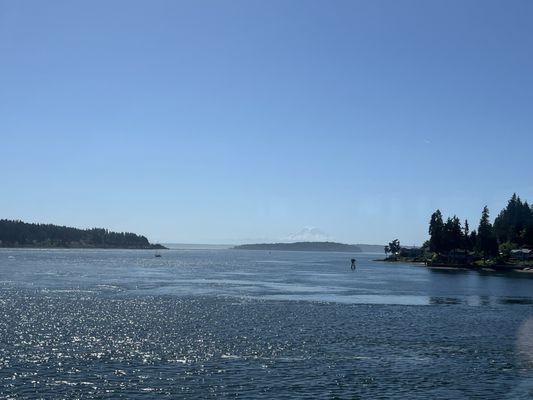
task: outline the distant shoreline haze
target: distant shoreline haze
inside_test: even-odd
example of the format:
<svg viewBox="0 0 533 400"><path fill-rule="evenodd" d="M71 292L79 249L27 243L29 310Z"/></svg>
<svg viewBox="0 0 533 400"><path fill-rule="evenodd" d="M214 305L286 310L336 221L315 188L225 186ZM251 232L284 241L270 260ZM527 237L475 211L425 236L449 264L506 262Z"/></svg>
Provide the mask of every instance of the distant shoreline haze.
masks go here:
<svg viewBox="0 0 533 400"><path fill-rule="evenodd" d="M51 224L28 223L18 220L12 220L2 219L0 222L0 247L7 248L23 247L26 248L94 248L127 249L166 249L166 247L159 244L151 244L146 237L138 234L127 232L115 232L100 228L82 229Z"/></svg>
<svg viewBox="0 0 533 400"><path fill-rule="evenodd" d="M334 242L296 242L292 243L270 243L248 244L234 246L233 249L240 250L258 250L281 251L324 251L347 252L362 252L362 250L359 246Z"/></svg>
<svg viewBox="0 0 533 400"><path fill-rule="evenodd" d="M243 247L258 245L275 245L276 243L285 244L292 244L296 242L269 242L254 244L219 244L185 243L177 243L165 242L161 244L172 250L233 250L243 250ZM360 248L362 253L375 253L384 254L384 245L360 244L354 244L353 246ZM317 242L309 242L313 244Z"/></svg>

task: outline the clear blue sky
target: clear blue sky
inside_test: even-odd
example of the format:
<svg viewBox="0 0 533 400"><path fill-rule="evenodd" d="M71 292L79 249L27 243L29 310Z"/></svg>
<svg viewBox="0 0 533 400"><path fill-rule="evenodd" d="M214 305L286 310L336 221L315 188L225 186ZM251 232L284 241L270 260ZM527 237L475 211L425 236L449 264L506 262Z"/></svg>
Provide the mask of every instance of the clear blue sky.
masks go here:
<svg viewBox="0 0 533 400"><path fill-rule="evenodd" d="M420 243L427 237L427 222L433 209L468 218L474 227L485 204L496 214L514 191L533 202L533 1L520 1L272 1L0 1L0 217L87 227L97 226L146 234L152 241L218 243L280 239L307 226L319 227L337 241L383 243L398 236L404 244Z"/></svg>

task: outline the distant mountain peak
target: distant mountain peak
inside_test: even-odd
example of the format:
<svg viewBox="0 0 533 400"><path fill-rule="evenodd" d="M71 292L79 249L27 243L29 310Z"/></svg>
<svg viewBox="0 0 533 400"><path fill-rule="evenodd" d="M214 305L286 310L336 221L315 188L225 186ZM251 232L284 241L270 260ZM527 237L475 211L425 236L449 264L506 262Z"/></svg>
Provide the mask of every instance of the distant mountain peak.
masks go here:
<svg viewBox="0 0 533 400"><path fill-rule="evenodd" d="M289 235L283 239L283 242L323 242L332 241L333 239L332 237L323 231L315 227L304 227L303 229L295 233Z"/></svg>

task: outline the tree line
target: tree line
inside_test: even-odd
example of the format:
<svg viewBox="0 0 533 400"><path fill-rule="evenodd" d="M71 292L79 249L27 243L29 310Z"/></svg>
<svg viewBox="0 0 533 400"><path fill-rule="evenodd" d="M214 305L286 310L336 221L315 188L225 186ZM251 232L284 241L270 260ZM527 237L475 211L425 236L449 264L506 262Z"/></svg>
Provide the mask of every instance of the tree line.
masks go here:
<svg viewBox="0 0 533 400"><path fill-rule="evenodd" d="M134 248L138 249L159 248L163 246L150 244L147 237L127 232L114 232L100 228L84 229L48 224L26 223L19 220L14 220L2 219L0 222L0 247L84 247L107 248Z"/></svg>
<svg viewBox="0 0 533 400"><path fill-rule="evenodd" d="M430 238L426 245L432 253L442 254L458 250L473 251L487 258L496 257L501 253L505 254L513 249L521 247L533 248L533 209L527 201L523 201L514 193L506 207L498 215L492 224L490 220L489 210L486 205L483 209L477 229L470 231L469 225L466 219L463 225L457 216L450 217L444 222L441 210L436 210L431 216L429 224L429 232Z"/></svg>

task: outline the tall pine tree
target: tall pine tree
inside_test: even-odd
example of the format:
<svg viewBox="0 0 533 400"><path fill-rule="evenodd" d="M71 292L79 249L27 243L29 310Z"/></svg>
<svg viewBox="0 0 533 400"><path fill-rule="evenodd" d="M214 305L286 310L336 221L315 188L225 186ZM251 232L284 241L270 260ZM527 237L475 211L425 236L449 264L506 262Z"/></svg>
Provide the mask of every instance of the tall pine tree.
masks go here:
<svg viewBox="0 0 533 400"><path fill-rule="evenodd" d="M430 238L429 243L430 251L437 253L441 253L444 249L443 250L444 229L444 225L442 217L442 213L437 209L432 215L430 220L429 227L429 232Z"/></svg>
<svg viewBox="0 0 533 400"><path fill-rule="evenodd" d="M482 214L478 228L477 233L476 250L483 254L484 258L487 258L498 255L498 243L493 231L493 227L490 222L489 215L489 211L487 205L483 209Z"/></svg>

